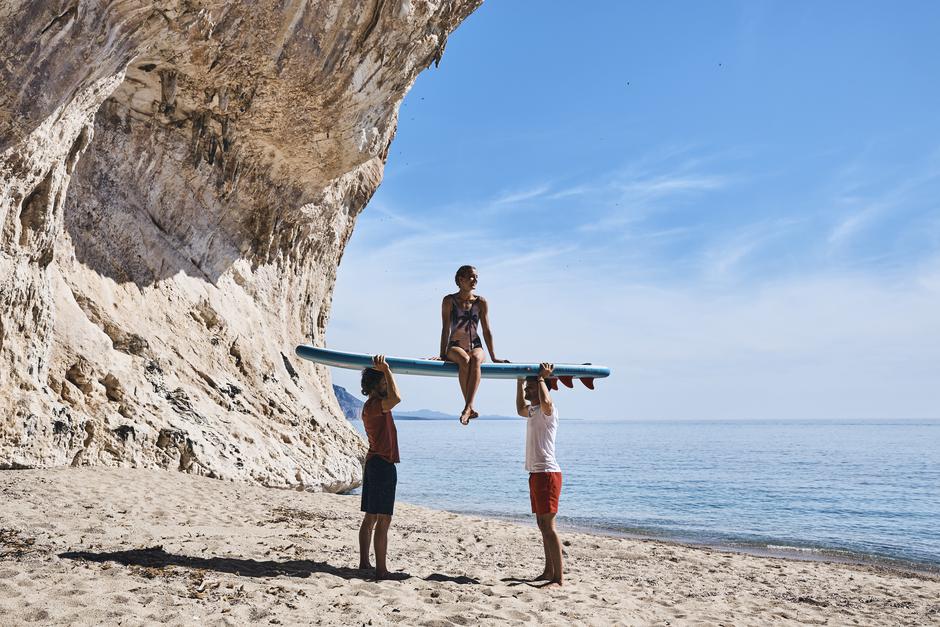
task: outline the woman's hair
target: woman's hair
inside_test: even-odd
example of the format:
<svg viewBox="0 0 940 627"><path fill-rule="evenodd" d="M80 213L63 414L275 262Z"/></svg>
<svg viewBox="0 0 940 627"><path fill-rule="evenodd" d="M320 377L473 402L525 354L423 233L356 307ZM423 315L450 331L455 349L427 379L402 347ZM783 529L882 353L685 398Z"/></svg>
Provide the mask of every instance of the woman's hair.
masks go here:
<svg viewBox="0 0 940 627"><path fill-rule="evenodd" d="M364 396L370 396L384 377L383 373L375 369L366 367L362 370L361 379L361 391Z"/></svg>
<svg viewBox="0 0 940 627"><path fill-rule="evenodd" d="M464 265L457 269L455 276L455 282L457 282L460 278L468 276L475 268L474 266L470 265Z"/></svg>

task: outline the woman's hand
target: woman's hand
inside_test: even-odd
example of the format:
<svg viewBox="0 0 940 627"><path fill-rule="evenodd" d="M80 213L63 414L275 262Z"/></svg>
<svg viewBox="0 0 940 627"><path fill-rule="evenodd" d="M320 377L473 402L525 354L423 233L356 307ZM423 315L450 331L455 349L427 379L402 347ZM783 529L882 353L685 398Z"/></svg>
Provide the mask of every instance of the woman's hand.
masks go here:
<svg viewBox="0 0 940 627"><path fill-rule="evenodd" d="M491 361L494 363L511 363L511 361L507 359L498 359L492 356L491 357Z"/></svg>
<svg viewBox="0 0 940 627"><path fill-rule="evenodd" d="M373 358L373 367L374 369L384 373L390 372L390 367L386 362L385 355L375 355Z"/></svg>

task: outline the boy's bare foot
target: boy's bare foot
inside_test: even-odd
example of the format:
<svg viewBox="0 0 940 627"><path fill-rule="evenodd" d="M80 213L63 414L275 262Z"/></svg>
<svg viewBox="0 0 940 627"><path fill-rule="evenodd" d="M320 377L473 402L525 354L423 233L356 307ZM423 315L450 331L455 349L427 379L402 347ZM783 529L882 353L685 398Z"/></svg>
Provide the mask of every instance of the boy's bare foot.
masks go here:
<svg viewBox="0 0 940 627"><path fill-rule="evenodd" d="M364 563L361 562L358 567L358 569L363 570L368 570L373 568L373 566L369 563L368 562Z"/></svg>
<svg viewBox="0 0 940 627"><path fill-rule="evenodd" d="M470 420L473 416L471 415L475 412L469 406L465 407L459 418L461 425L468 425Z"/></svg>
<svg viewBox="0 0 940 627"><path fill-rule="evenodd" d="M544 571L540 574L531 580L534 581L550 581L554 579L554 575Z"/></svg>
<svg viewBox="0 0 940 627"><path fill-rule="evenodd" d="M539 587L542 589L550 589L559 588L563 586L562 581L553 580Z"/></svg>

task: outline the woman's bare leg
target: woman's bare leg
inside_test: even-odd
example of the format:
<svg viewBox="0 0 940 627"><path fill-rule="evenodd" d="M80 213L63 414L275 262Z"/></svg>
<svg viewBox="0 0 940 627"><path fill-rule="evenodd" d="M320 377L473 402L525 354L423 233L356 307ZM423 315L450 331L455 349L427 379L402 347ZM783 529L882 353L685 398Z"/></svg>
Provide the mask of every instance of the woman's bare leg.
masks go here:
<svg viewBox="0 0 940 627"><path fill-rule="evenodd" d="M468 395L471 357L462 348L456 347L450 347L446 355L448 361L456 363L458 367L458 379L465 402L464 411L461 413L460 420L462 424L467 424L469 420L469 413L466 408L469 406Z"/></svg>
<svg viewBox="0 0 940 627"><path fill-rule="evenodd" d="M476 418L479 414L473 409L473 404L477 390L478 390L482 374L480 369L485 358L484 353L482 348L476 348L471 351L469 357L466 402L465 412L469 410L469 418Z"/></svg>

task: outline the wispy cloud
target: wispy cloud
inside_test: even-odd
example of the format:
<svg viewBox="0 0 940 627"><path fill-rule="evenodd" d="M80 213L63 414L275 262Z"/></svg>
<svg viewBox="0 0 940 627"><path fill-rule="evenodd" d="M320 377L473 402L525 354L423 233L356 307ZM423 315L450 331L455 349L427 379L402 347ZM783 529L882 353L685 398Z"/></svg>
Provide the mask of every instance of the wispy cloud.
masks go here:
<svg viewBox="0 0 940 627"><path fill-rule="evenodd" d="M545 195L550 190L550 186L546 184L542 184L531 188L506 192L494 199L491 204L495 206L501 206L521 203L538 198Z"/></svg>
<svg viewBox="0 0 940 627"><path fill-rule="evenodd" d="M614 187L629 197L644 199L662 197L683 193L708 191L724 188L728 183L728 178L720 176L710 176L664 175L651 178L623 181Z"/></svg>
<svg viewBox="0 0 940 627"><path fill-rule="evenodd" d="M734 275L742 262L758 253L761 249L791 232L795 226L804 221L797 219L779 219L755 223L736 230L731 235L720 238L705 252L704 276L713 281L722 281Z"/></svg>
<svg viewBox="0 0 940 627"><path fill-rule="evenodd" d="M872 180L877 181L877 169L854 160L842 169L838 175L840 187L835 192L834 204L845 208L829 231L827 241L834 250L850 243L864 232L896 213L923 201L923 197L932 195L924 188L940 184L940 151L919 164L909 175L889 184L884 184L872 191Z"/></svg>

